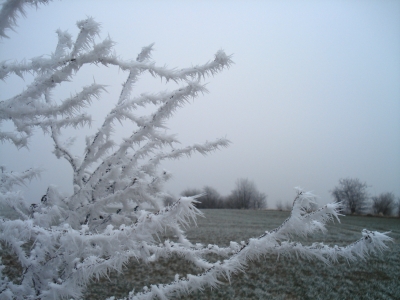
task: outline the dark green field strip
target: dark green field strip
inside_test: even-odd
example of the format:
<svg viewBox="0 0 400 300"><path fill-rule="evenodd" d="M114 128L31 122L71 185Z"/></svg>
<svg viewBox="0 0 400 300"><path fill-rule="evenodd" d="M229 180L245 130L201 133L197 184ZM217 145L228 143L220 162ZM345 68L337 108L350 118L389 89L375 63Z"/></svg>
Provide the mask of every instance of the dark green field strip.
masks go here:
<svg viewBox="0 0 400 300"><path fill-rule="evenodd" d="M371 299L400 299L399 275L400 271L400 219L351 216L341 217L341 223L335 223L328 225L328 230L325 234L319 233L303 242L322 241L327 244L345 245L361 238L361 230L365 228L384 232L393 231L390 235L395 241L389 245L390 249L382 255L373 256L367 260L349 263L342 261L330 267L319 261L309 261L271 257L263 257L258 261L250 262L245 273L240 273L233 277L231 283L225 281L218 290L207 289L189 296L184 299ZM280 225L288 216L289 212L238 210L204 210L205 218L198 218L196 228L192 228L187 231L188 235L192 242L213 243L220 245L227 245L231 240L237 242L261 235L266 230L271 230ZM134 262L130 264L124 274L110 274L110 280L104 279L91 285L85 299L103 299L114 294L121 297L134 287L139 291L146 285L157 283L167 283L173 280L176 273L184 277L187 273L195 274L199 271L179 257L173 256L168 260L162 260L156 263L146 264Z"/></svg>

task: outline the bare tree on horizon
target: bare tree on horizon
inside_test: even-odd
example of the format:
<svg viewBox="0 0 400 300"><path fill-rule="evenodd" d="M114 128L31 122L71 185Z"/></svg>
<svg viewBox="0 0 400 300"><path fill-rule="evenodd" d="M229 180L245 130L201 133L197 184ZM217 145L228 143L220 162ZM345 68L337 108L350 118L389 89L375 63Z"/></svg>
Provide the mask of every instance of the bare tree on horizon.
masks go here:
<svg viewBox="0 0 400 300"><path fill-rule="evenodd" d="M368 200L369 196L367 190L368 185L362 182L356 178L345 178L339 180L339 185L334 188L331 193L337 203L341 203L345 213L355 214L356 213L360 214L366 212L368 208Z"/></svg>

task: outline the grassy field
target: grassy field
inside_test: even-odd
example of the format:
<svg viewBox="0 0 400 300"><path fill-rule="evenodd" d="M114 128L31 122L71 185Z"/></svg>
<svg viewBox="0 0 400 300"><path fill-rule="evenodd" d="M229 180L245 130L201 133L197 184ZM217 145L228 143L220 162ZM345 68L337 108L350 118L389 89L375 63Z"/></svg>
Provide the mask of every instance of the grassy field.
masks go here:
<svg viewBox="0 0 400 300"><path fill-rule="evenodd" d="M256 261L250 262L245 273L237 274L230 283L226 282L216 290L207 289L189 296L184 299L400 299L400 218L384 218L353 216L341 217L341 223L329 224L327 234L320 234L304 242L320 241L332 245L346 245L360 238L362 229L366 228L383 232L390 231L394 242L389 244L390 249L382 255L372 257L368 260L349 263L343 261L332 266L327 266L323 263L317 261L313 262L273 257L267 257ZM230 241L240 241L259 236L266 230L270 230L280 225L287 216L289 212L265 211L221 210L204 210L205 218L199 218L197 223L199 227L188 230L188 235L193 242L200 242L206 244L215 243L219 245L228 245ZM123 297L134 286L136 291L141 291L143 286L158 283L169 283L177 273L184 277L187 273L198 274L197 270L178 257L171 257L171 259L147 265L135 262L129 266L123 275L110 274L110 279L94 283L89 286L85 299L103 299L112 295Z"/></svg>

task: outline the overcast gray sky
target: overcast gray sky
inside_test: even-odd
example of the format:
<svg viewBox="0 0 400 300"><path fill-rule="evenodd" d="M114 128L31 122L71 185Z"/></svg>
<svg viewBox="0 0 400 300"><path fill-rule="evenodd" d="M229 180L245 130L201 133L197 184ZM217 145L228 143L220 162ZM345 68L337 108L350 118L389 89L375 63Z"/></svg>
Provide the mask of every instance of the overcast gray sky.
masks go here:
<svg viewBox="0 0 400 300"><path fill-rule="evenodd" d="M56 1L40 8L27 10L27 18L19 18L16 32L8 31L10 38L0 41L0 59L22 60L53 52L57 42L56 29L68 30L75 37L77 33L76 21L92 16L103 25L102 39L109 35L117 42L116 51L123 59L134 59L142 47L155 42L153 57L157 64L180 68L207 62L220 48L232 55L235 64L228 70L206 80L209 92L178 112L168 123L172 133L177 133L183 145L227 136L233 143L230 147L205 157L199 155L165 164L165 168L175 175L166 188L177 196L184 188L210 185L226 196L233 188L236 179L245 177L254 181L259 189L267 194L270 207L278 200L291 201L295 194L293 188L298 185L319 195L321 204L332 201L329 191L344 177L355 177L368 183L371 195L392 191L400 197L400 1L90 1L81 1ZM40 182L34 182L28 195L36 203L49 183L59 185L66 191L71 190L71 175L65 162L52 158L50 138L39 132L30 145L30 151L18 150L7 144L1 144L0 164L21 171L30 166L43 166L46 170ZM113 69L87 68L76 82L59 89L55 96L64 97L93 81L109 85L107 94L94 106L94 118L99 121L119 95L119 89L126 75ZM6 99L16 94L26 84L17 78L10 78L6 83L0 83L0 99ZM159 80L146 76L134 92L156 92L172 87L162 85ZM128 128L121 128L117 131L121 136L130 134Z"/></svg>

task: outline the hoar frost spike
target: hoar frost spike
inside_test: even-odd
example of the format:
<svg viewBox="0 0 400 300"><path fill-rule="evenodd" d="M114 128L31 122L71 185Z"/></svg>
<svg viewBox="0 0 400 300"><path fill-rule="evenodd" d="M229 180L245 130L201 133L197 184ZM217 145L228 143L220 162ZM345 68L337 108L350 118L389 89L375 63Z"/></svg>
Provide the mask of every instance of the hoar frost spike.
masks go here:
<svg viewBox="0 0 400 300"><path fill-rule="evenodd" d="M9 278L6 271L7 265L0 265L0 299L80 299L89 280L105 276L112 270L121 271L130 259L154 263L175 253L198 268L198 275L176 276L173 282L143 288L143 292L130 292L126 299L164 299L181 296L199 289L218 286L221 279L229 278L240 270L244 270L247 262L265 255L290 256L321 260L329 264L343 258L349 261L366 257L371 253L386 249L386 242L391 240L386 234L364 230L361 239L346 247L332 247L319 243L307 246L293 240L297 237L303 237L325 229L325 223L338 218L338 204L329 204L312 213L308 208L314 197L298 189L290 217L279 227L242 243L231 242L228 247L194 244L186 238L184 228L202 214L195 206L198 197L182 197L164 208L159 200L164 196L163 185L171 176L167 171L158 171L159 164L166 159L177 159L197 152L204 154L228 146L230 142L225 138L181 148L175 148L178 142L174 135L165 134L165 123L175 111L206 90L201 80L227 68L233 63L230 56L220 49L211 62L180 70L160 67L151 61L152 44L143 48L135 60L123 60L114 54L114 42L109 38L96 42L101 27L92 17L77 23L80 32L74 40L68 32L57 30L58 42L52 54L20 63L7 60L0 63L0 78L4 80L15 75L22 77L27 73L34 74L34 80L18 95L0 101L0 122L11 120L14 126L14 132L0 131L0 141L13 143L17 147L27 147L36 127L48 133L54 144L53 154L64 159L71 165L74 191L68 196L63 196L54 186L49 186L44 196L31 205L16 188L38 176L43 170L33 168L20 173L0 167L0 204L11 208L16 216L2 215L0 223L1 254L6 251L14 256L20 272L15 278ZM83 157L78 157L67 148L71 141L62 141L62 129L70 127L90 126L92 119L87 109L94 99L100 99L105 86L95 82L60 102L53 100L50 93L58 85L72 80L82 67L90 64L101 66L116 66L128 74L119 97L94 136L87 137ZM5 30L16 27L17 14L24 14L26 5L38 5L49 1L6 0L2 4L0 14L0 36L7 37ZM162 79L176 82L180 87L173 91L133 96L133 88L142 74L147 72ZM116 122L130 121L138 128L118 144L114 140L114 124ZM152 115L138 117L133 113L136 109L150 104L158 107ZM176 241L156 239L167 229L177 237ZM211 253L221 257L222 261L210 262L205 259ZM153 210L145 210L149 205Z"/></svg>

